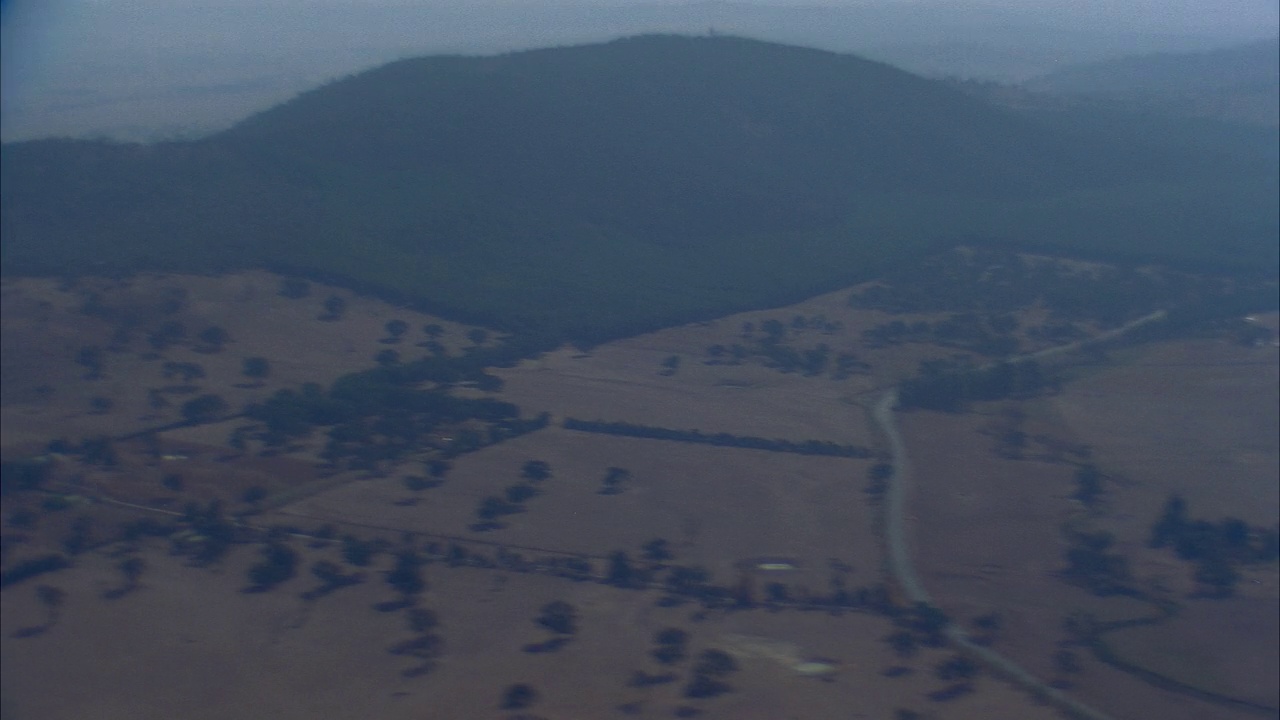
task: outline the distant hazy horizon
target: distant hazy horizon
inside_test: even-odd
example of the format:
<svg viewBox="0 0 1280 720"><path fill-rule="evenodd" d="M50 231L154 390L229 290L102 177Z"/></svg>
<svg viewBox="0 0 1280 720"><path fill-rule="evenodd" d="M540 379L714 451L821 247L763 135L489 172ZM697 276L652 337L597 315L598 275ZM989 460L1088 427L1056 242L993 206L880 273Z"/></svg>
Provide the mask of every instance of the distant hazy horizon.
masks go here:
<svg viewBox="0 0 1280 720"><path fill-rule="evenodd" d="M105 0L70 2L21 0L3 3L0 128L5 141L55 135L98 135L131 139L196 134L217 129L322 82L403 57L437 53L484 53L599 40L645 32L721 32L866 55L919 73L1018 81L1074 63L1152 52L1204 50L1277 35L1280 5L1270 0L1231 0L1214 4L1211 11L1190 0L1150 0L1116 3L1094 0L979 1L962 4L912 0L727 2L682 2L678 0L501 0L488 2L376 0L234 0L218 3L188 0Z"/></svg>

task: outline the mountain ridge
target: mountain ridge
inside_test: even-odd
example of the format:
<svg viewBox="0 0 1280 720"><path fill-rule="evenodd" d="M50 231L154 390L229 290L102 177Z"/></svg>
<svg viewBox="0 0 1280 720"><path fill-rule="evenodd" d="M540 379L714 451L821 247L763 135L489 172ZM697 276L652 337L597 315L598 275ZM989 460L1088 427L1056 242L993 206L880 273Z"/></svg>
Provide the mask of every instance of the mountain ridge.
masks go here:
<svg viewBox="0 0 1280 720"><path fill-rule="evenodd" d="M1111 139L1101 133L1059 131L941 84L864 58L741 38L648 35L595 44L476 57L440 56L399 61L322 86L205 139L143 146L75 141L38 141L4 146L0 223L5 274L150 269L218 270L260 264L334 277L491 324L582 337L611 336L801 296L865 278L874 268L951 238L978 235L1106 253L1126 236L1133 254L1202 259L1207 247L1164 217L1172 204L1201 226L1238 235L1225 260L1257 259L1256 234L1269 232L1249 195L1206 198L1199 182L1249 183L1205 153L1192 157ZM1138 231L1113 225L1116 212Z"/></svg>

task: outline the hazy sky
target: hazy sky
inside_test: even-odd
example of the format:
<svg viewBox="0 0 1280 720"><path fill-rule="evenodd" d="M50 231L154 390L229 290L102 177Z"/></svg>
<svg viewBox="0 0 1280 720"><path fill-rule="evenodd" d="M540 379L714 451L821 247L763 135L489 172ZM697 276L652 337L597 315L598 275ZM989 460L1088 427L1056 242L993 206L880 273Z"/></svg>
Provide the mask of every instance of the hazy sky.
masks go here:
<svg viewBox="0 0 1280 720"><path fill-rule="evenodd" d="M1280 17L1278 0L776 0L756 2L661 0L0 0L0 112L6 137L28 136L56 120L68 122L55 132L78 132L85 127L127 124L122 110L108 108L142 99L155 102L159 94L205 93L208 108L182 111L174 99L165 107L173 126L189 124L179 116L192 111L212 117L219 109L210 89L240 87L235 114L275 102L312 85L400 57L442 52L485 52L586 41L652 31L695 32L711 26L723 32L863 54L922 73L1018 80L1016 63L1025 61L1024 78L1063 63L1134 53L1195 50L1276 35ZM912 46L953 46L946 52L903 50ZM159 109L138 107L135 116L155 116ZM90 104L102 119L88 116Z"/></svg>

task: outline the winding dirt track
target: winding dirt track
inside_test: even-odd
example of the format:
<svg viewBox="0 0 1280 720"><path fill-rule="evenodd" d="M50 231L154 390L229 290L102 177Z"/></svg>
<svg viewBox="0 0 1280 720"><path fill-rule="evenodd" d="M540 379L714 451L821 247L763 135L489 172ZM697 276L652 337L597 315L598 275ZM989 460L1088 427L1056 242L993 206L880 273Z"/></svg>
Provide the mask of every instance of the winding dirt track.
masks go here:
<svg viewBox="0 0 1280 720"><path fill-rule="evenodd" d="M874 407L873 418L889 443L892 456L892 472L888 479L885 507L885 537L890 571L910 603L935 604L921 582L912 563L904 527L906 495L911 476L905 444L893 418L893 412L898 403L898 390L894 388L885 392ZM949 622L943 633L950 642L969 656L985 664L989 669L1057 707L1071 716L1088 720L1113 720L1111 717L1048 685L1014 662L989 648L975 643L961 626ZM1167 313L1161 309L1089 339L1011 358L1009 362L1040 359L1071 352L1116 338L1140 326L1163 319Z"/></svg>

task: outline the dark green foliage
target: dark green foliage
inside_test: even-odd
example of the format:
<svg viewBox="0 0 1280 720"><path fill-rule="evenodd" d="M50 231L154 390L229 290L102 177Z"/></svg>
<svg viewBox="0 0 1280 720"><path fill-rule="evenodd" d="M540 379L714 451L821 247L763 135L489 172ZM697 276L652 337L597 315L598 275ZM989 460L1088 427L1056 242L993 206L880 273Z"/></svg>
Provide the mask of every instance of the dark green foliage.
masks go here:
<svg viewBox="0 0 1280 720"><path fill-rule="evenodd" d="M635 586L639 578L626 553L622 551L614 551L609 558L609 566L605 580L607 584L619 587L626 588Z"/></svg>
<svg viewBox="0 0 1280 720"><path fill-rule="evenodd" d="M635 671L627 683L629 687L644 688L670 683L675 681L678 676L674 673L666 673L652 674L642 671Z"/></svg>
<svg viewBox="0 0 1280 720"><path fill-rule="evenodd" d="M101 378L103 373L104 354L101 348L96 346L83 346L77 353L75 362L89 370L84 379L96 380Z"/></svg>
<svg viewBox="0 0 1280 720"><path fill-rule="evenodd" d="M7 495L14 492L28 491L38 489L48 477L53 467L52 463L46 458L31 458L23 459L7 460L0 463L0 495Z"/></svg>
<svg viewBox="0 0 1280 720"><path fill-rule="evenodd" d="M12 512L9 517L8 524L12 527L19 529L27 530L35 528L39 517L35 512L24 508L21 508Z"/></svg>
<svg viewBox="0 0 1280 720"><path fill-rule="evenodd" d="M192 546L180 546L175 549L190 553L193 563L199 566L207 566L218 561L226 554L235 538L235 528L223 514L221 502L213 500L203 507L196 502L188 503L184 510L182 520L200 540Z"/></svg>
<svg viewBox="0 0 1280 720"><path fill-rule="evenodd" d="M949 702L972 693L974 689L971 683L967 682L958 682L940 690L932 692L927 695L928 699L935 702Z"/></svg>
<svg viewBox="0 0 1280 720"><path fill-rule="evenodd" d="M64 556L59 554L50 554L16 563L13 567L0 573L0 588L4 588L41 575L71 567L72 563Z"/></svg>
<svg viewBox="0 0 1280 720"><path fill-rule="evenodd" d="M918 375L903 382L899 389L899 407L903 409L917 408L953 412L963 411L970 402L1032 397L1051 383L1035 360L1023 360L1015 363L1002 362L989 367L974 369L958 369L940 368L924 362Z"/></svg>
<svg viewBox="0 0 1280 720"><path fill-rule="evenodd" d="M255 379L263 379L269 376L271 371L270 363L266 358L260 357L247 357L242 362L242 373L247 377Z"/></svg>
<svg viewBox="0 0 1280 720"><path fill-rule="evenodd" d="M230 339L226 330L218 326L211 326L201 331L197 336L202 345L200 349L205 352L217 352L221 350L223 345Z"/></svg>
<svg viewBox="0 0 1280 720"><path fill-rule="evenodd" d="M976 676L980 667L966 656L958 655L938 664L935 669L935 673L938 678L945 681L962 680L968 680Z"/></svg>
<svg viewBox="0 0 1280 720"><path fill-rule="evenodd" d="M267 591L275 586L288 580L294 576L299 558L294 550L281 542L271 542L264 546L261 552L263 560L249 568L248 577L251 584L249 590L255 592Z"/></svg>
<svg viewBox="0 0 1280 720"><path fill-rule="evenodd" d="M681 358L677 355L671 355L662 361L661 365L662 369L659 374L666 376L671 376L675 374L680 366Z"/></svg>
<svg viewBox="0 0 1280 720"><path fill-rule="evenodd" d="M334 321L338 319L345 313L347 306L347 301L342 297L335 295L330 295L325 300L323 304L324 312L319 319L326 321Z"/></svg>
<svg viewBox="0 0 1280 720"><path fill-rule="evenodd" d="M667 628L654 634L654 642L657 646L651 653L655 660L664 665L671 665L677 663L687 657L689 634L678 628Z"/></svg>
<svg viewBox="0 0 1280 720"><path fill-rule="evenodd" d="M569 603L562 601L554 601L544 606L535 621L538 625L551 632L562 635L573 635L576 631L577 614L575 608Z"/></svg>
<svg viewBox="0 0 1280 720"><path fill-rule="evenodd" d="M647 542L643 547L643 556L645 560L658 563L665 562L672 559L673 555L670 549L668 541L664 539L659 538Z"/></svg>
<svg viewBox="0 0 1280 720"><path fill-rule="evenodd" d="M611 467L606 470L606 474L602 481L602 487L599 492L601 495L615 495L623 492L625 482L630 479L631 475L630 471L624 468L615 467Z"/></svg>
<svg viewBox="0 0 1280 720"><path fill-rule="evenodd" d="M1091 464L1079 466L1075 474L1077 489L1073 497L1088 508L1094 508L1097 504L1099 498L1103 492L1103 477L1097 467Z"/></svg>
<svg viewBox="0 0 1280 720"><path fill-rule="evenodd" d="M1249 147L1248 163L1208 142L1196 147L1151 133L1135 143L1084 119L1027 118L948 87L860 58L735 38L650 36L595 45L482 57L443 56L400 61L318 88L206 139L141 146L91 141L49 140L6 145L0 157L2 264L5 273L76 273L96 268L206 271L263 264L370 289L510 330L535 329L552 337L597 340L749 307L771 306L870 276L889 261L919 252L937 237L1030 237L1043 246L1274 268L1276 174L1268 137ZM1128 122L1128 134L1141 137L1142 122Z"/></svg>
<svg viewBox="0 0 1280 720"><path fill-rule="evenodd" d="M547 462L539 460L530 460L523 465L521 471L521 476L533 482L541 482L551 477L551 469Z"/></svg>
<svg viewBox="0 0 1280 720"><path fill-rule="evenodd" d="M105 467L115 467L118 463L118 459L114 445L108 437L96 437L94 438L87 438L82 441L79 448L79 452L83 461L87 464L98 465Z"/></svg>
<svg viewBox="0 0 1280 720"><path fill-rule="evenodd" d="M77 555L90 547L92 539L91 531L92 527L92 521L90 517L81 514L72 522L67 535L64 539L62 545L65 552L69 555Z"/></svg>
<svg viewBox="0 0 1280 720"><path fill-rule="evenodd" d="M1066 554L1068 566L1063 573L1067 580L1088 589L1096 595L1105 596L1127 592L1131 577L1127 559L1122 555L1109 551L1114 542L1114 537L1106 531L1093 533L1077 532L1070 536L1071 545Z"/></svg>
<svg viewBox="0 0 1280 720"><path fill-rule="evenodd" d="M405 321L398 319L394 319L387 322L384 326L388 334L388 338L384 339L383 342L389 342L394 343L399 342L408 329L408 325Z"/></svg>
<svg viewBox="0 0 1280 720"><path fill-rule="evenodd" d="M228 411L228 406L225 400L216 394L206 394L185 402L181 408L181 413L184 420L190 423L199 423L215 420Z"/></svg>
<svg viewBox="0 0 1280 720"><path fill-rule="evenodd" d="M678 430L653 426L635 425L623 422L587 421L569 417L562 422L566 429L604 434L665 440L728 447L733 447L811 455L865 458L872 456L869 449L851 445L842 445L827 441L811 440L800 442L777 439L773 440L750 436L739 436L723 433L708 435L698 430Z"/></svg>
<svg viewBox="0 0 1280 720"><path fill-rule="evenodd" d="M509 686L504 692L501 705L501 709L506 710L520 710L528 707L533 703L537 696L536 692L531 686L521 683Z"/></svg>
<svg viewBox="0 0 1280 720"><path fill-rule="evenodd" d="M1227 517L1216 523L1207 520L1191 518L1185 500L1176 494L1170 494L1159 518L1153 523L1148 544L1153 548L1171 547L1178 558L1193 563L1193 576L1204 596L1219 598L1232 596L1240 577L1237 567L1242 564L1274 562L1280 554L1280 531L1258 527L1252 527L1239 518Z"/></svg>
<svg viewBox="0 0 1280 720"><path fill-rule="evenodd" d="M363 541L351 535L346 535L342 541L342 552L344 560L352 565L359 567L364 567L368 566L377 550L376 545L369 541Z"/></svg>
<svg viewBox="0 0 1280 720"><path fill-rule="evenodd" d="M686 698L705 698L714 697L728 692L733 689L721 679L738 670L737 664L729 654L717 649L708 649L702 653L693 669L694 676L683 691Z"/></svg>
<svg viewBox="0 0 1280 720"><path fill-rule="evenodd" d="M194 380L203 379L206 375L205 369L199 363L188 362L166 361L163 366L163 375L165 379L179 378L185 383L192 383Z"/></svg>
<svg viewBox="0 0 1280 720"><path fill-rule="evenodd" d="M421 593L427 586L422 576L421 567L423 563L422 558L412 551L404 551L396 555L396 563L392 570L387 574L387 583L403 595L407 597Z"/></svg>
<svg viewBox="0 0 1280 720"><path fill-rule="evenodd" d="M508 487L505 491L505 497L508 503L515 505L521 504L537 495L539 491L534 487L526 483L521 483Z"/></svg>
<svg viewBox="0 0 1280 720"><path fill-rule="evenodd" d="M737 670L737 664L729 654L717 649L709 649L703 652L694 668L695 673L716 677L723 677Z"/></svg>
<svg viewBox="0 0 1280 720"><path fill-rule="evenodd" d="M267 498L268 494L265 488L258 486L252 486L244 491L241 497L242 502L252 505L258 503Z"/></svg>
<svg viewBox="0 0 1280 720"><path fill-rule="evenodd" d="M402 481L408 490L416 492L432 488L438 486L441 481L437 480L430 480L421 476L412 475L403 477Z"/></svg>

